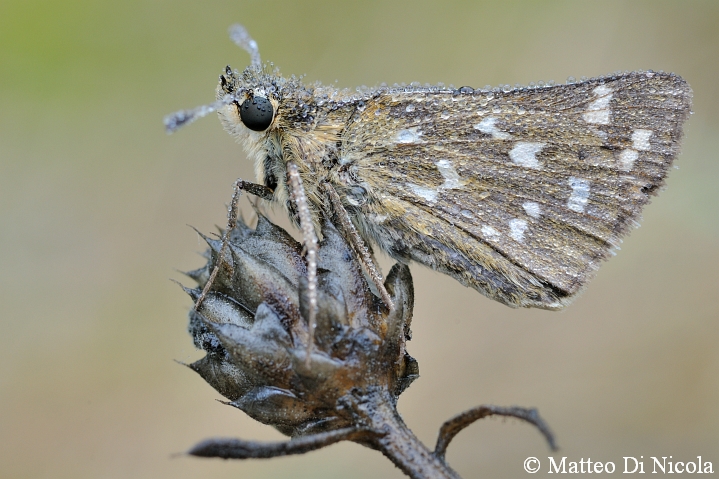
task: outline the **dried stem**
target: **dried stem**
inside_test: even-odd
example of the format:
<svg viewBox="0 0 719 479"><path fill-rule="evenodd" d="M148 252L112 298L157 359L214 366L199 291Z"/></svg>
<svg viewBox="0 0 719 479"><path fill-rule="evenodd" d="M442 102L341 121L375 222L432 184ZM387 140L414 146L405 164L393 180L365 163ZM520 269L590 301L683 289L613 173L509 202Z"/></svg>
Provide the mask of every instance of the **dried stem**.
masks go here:
<svg viewBox="0 0 719 479"><path fill-rule="evenodd" d="M358 440L369 437L372 433L366 430L355 428L347 428L294 439L290 441L265 443L235 439L209 439L198 444L189 451L189 455L201 457L215 457L227 459L270 458L297 454L301 454L322 448L344 440Z"/></svg>
<svg viewBox="0 0 719 479"><path fill-rule="evenodd" d="M536 426L545 437L553 451L557 449L553 435L536 410L517 407L503 407L482 405L462 413L445 422L441 428L435 451L430 451L412 432L406 425L395 408L393 398L387 392L365 396L352 401L357 423L364 426L346 428L297 438L284 442L264 443L234 439L212 439L204 441L191 449L188 454L200 457L215 457L227 459L269 458L310 452L346 439L380 451L411 479L460 479L458 473L445 463L445 455L447 447L456 434L476 420L495 415L518 418Z"/></svg>
<svg viewBox="0 0 719 479"><path fill-rule="evenodd" d="M421 442L405 424L392 403L386 399L377 401L369 418L372 428L384 432L384 435L372 437L367 445L380 451L401 470L412 479L459 479L460 477L454 470L445 463L444 458L438 457Z"/></svg>
<svg viewBox="0 0 719 479"><path fill-rule="evenodd" d="M514 417L534 425L542 433L549 444L550 448L554 451L558 449L553 435L544 421L540 418L537 410L518 407L504 407L489 405L482 405L466 411L445 422L440 429L434 453L439 458L444 458L448 446L452 439L462 430L476 421L489 416L497 416Z"/></svg>

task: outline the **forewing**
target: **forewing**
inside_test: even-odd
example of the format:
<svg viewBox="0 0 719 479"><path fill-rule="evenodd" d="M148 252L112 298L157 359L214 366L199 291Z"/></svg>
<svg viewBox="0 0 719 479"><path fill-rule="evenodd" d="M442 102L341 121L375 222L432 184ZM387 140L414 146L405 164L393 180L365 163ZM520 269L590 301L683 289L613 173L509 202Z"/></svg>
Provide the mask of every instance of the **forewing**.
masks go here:
<svg viewBox="0 0 719 479"><path fill-rule="evenodd" d="M355 166L358 180L371 193L365 212L380 217L390 216L385 227L414 232L447 248L438 265L418 254L413 258L434 267L460 268L462 261L452 264L454 250L483 267L468 275L487 276L476 281L457 278L506 304L558 308L572 299L638 218L643 207L660 186L678 152L683 125L691 109L691 88L677 75L651 72L637 72L564 85L499 91L420 89L382 91L361 105L343 135L341 161ZM507 277L521 289L502 299L493 292L505 287L488 277L493 272ZM542 300L530 290L537 284L553 293ZM524 282L513 279L524 276Z"/></svg>

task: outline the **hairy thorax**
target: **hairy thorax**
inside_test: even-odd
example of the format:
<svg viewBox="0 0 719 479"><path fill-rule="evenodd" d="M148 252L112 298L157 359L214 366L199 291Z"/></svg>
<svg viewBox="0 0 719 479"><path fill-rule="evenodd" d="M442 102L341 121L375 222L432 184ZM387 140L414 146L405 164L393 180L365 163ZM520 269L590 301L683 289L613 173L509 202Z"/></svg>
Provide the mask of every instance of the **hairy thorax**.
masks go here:
<svg viewBox="0 0 719 479"><path fill-rule="evenodd" d="M369 184L360 178L356 159L343 155L343 146L346 140L348 122L357 112L355 106L344 106L340 103L322 103L323 89L316 89L310 102L305 98L302 102L314 115L292 115L300 101L296 98L271 99L277 113L270 128L263 132L252 131L241 122L237 104L229 104L217 111L225 129L242 145L249 160L253 162L257 182L273 190L273 201L286 209L295 217L294 205L290 200L287 181L287 164L292 161L298 165L316 229L320 232L320 219L331 211L325 197L319 189L323 182L330 182L339 193L348 212L354 217L374 213L374 209L382 210L380 198ZM364 221L356 220L366 239L374 239L375 235L361 227Z"/></svg>

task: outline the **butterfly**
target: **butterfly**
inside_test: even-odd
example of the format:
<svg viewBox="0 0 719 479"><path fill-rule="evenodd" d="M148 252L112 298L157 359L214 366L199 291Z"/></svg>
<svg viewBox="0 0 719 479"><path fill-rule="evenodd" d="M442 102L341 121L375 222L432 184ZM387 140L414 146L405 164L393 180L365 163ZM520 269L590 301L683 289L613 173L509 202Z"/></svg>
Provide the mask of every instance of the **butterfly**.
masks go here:
<svg viewBox="0 0 719 479"><path fill-rule="evenodd" d="M316 252L322 219L333 217L354 249L387 305L392 306L373 261L371 244L400 261L419 263L457 279L460 283L508 306L560 310L574 299L637 222L643 208L660 189L680 147L684 124L691 111L692 92L687 82L675 74L649 71L627 72L566 83L477 89L410 84L348 90L281 76L278 70L261 62L257 44L240 25L230 27L231 38L251 54L251 65L240 72L227 67L220 77L214 104L176 113L164 119L168 132L216 110L225 129L238 140L254 165L258 184L237 180L234 204L241 189L283 206L303 231L310 285L316 284Z"/></svg>

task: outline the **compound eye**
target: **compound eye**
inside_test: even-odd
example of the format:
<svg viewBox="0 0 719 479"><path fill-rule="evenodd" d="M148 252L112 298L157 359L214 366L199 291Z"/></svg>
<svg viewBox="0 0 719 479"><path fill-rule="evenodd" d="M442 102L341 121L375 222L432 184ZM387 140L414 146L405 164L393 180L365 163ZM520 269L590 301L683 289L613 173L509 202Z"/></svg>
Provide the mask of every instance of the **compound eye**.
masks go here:
<svg viewBox="0 0 719 479"><path fill-rule="evenodd" d="M254 131L265 131L270 125L273 118L273 107L268 99L261 97L253 97L245 100L239 108L241 120L246 127Z"/></svg>

